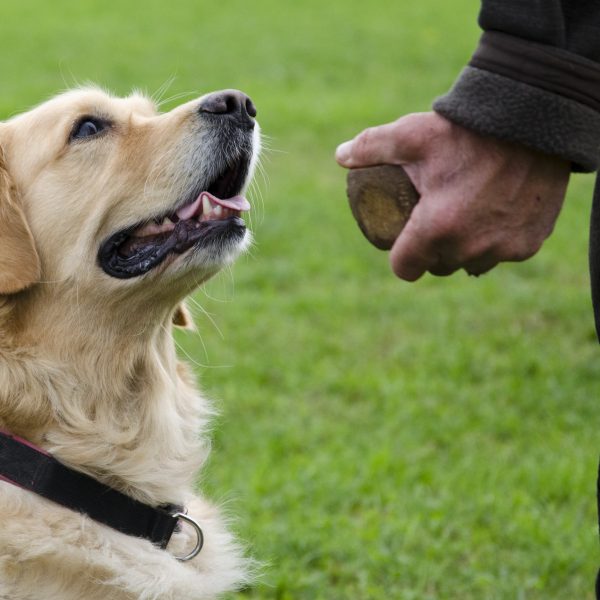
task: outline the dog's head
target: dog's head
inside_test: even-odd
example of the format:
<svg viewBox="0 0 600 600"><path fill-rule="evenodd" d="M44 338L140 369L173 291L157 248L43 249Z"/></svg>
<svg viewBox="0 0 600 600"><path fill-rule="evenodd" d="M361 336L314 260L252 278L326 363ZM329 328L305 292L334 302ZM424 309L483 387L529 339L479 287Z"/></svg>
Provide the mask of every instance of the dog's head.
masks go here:
<svg viewBox="0 0 600 600"><path fill-rule="evenodd" d="M151 101L138 94L118 99L96 89L70 91L0 125L0 295L14 294L42 282L100 291L132 293L152 289L173 303L234 259L249 243L250 235L241 216L250 207L243 194L255 166L260 147L255 107L246 95L233 89L209 94L161 115Z"/></svg>

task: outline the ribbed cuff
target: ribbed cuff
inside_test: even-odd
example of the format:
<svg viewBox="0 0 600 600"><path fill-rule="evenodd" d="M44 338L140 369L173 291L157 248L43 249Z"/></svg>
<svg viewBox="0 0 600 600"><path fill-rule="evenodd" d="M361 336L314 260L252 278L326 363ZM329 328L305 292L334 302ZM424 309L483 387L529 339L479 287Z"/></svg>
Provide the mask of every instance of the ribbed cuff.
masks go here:
<svg viewBox="0 0 600 600"><path fill-rule="evenodd" d="M482 34L477 48L470 61L469 66L496 73L579 102L595 110L600 112L600 64L566 50L530 41L495 31L487 31Z"/></svg>
<svg viewBox="0 0 600 600"><path fill-rule="evenodd" d="M548 154L563 158L573 163L573 170L589 172L597 170L600 163L600 113L580 102L509 77L474 67L466 67L448 93L434 102L433 109L449 120L484 135L522 144Z"/></svg>

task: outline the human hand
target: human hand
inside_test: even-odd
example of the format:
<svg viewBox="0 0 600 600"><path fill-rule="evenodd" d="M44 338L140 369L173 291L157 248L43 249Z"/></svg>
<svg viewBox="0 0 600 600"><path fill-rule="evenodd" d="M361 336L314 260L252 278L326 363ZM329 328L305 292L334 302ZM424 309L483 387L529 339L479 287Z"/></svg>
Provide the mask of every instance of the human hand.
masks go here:
<svg viewBox="0 0 600 600"><path fill-rule="evenodd" d="M481 275L503 261L522 261L534 255L552 231L562 205L570 173L570 163L562 159L545 155L523 146L482 136L449 121L434 112L407 115L391 123L367 129L351 141L339 146L335 157L341 166L351 168L382 164L398 164L403 166L421 196L406 225L390 251L390 263L397 277L414 282L426 272L436 275L448 275L462 268L474 275Z"/></svg>

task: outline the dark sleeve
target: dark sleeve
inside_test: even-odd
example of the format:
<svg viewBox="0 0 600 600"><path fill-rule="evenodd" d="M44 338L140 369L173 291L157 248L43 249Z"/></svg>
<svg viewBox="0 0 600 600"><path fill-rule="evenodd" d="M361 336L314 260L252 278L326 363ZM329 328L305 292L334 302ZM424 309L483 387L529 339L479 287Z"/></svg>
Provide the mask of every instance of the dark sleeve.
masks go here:
<svg viewBox="0 0 600 600"><path fill-rule="evenodd" d="M434 102L434 110L454 122L486 135L523 144L548 154L559 156L572 162L575 170L594 171L600 166L600 0L483 0L479 20L483 33L474 55L449 92Z"/></svg>

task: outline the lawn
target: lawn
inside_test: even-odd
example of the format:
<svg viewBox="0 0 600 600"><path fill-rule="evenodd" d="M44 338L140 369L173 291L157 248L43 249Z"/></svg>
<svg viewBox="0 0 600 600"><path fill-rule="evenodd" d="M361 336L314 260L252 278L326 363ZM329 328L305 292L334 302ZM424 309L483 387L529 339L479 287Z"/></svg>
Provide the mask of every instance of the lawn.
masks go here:
<svg viewBox="0 0 600 600"><path fill-rule="evenodd" d="M599 562L595 509L600 355L593 331L587 272L587 226L593 182L591 176L574 176L557 230L536 258L523 264L504 265L478 280L459 273L450 278L426 277L412 285L393 278L385 254L370 247L358 232L345 202L343 173L331 159L335 146L365 127L428 108L433 98L447 90L477 41L477 1L408 1L292 0L143 2L4 0L0 18L0 118L7 117L66 87L92 80L122 95L137 87L152 93L164 87L165 110L206 91L228 87L243 88L255 100L269 149L263 159L264 172L249 196L254 206L251 222L256 241L251 253L196 294L193 306L199 332L177 335L182 355L194 363L205 393L214 399L221 413L214 426L213 455L198 485L232 515L234 527L264 568L258 581L239 595L246 600L528 600L591 599L594 574Z"/></svg>

